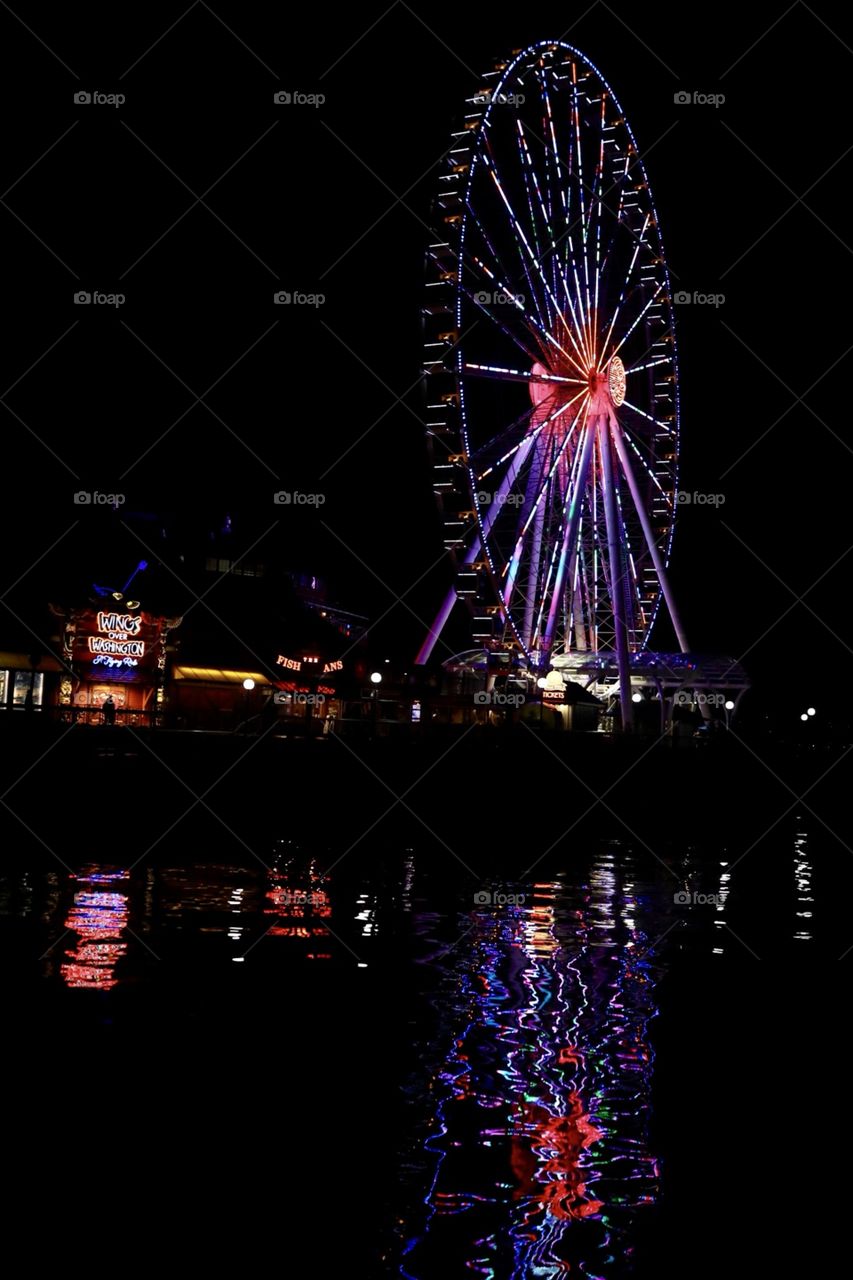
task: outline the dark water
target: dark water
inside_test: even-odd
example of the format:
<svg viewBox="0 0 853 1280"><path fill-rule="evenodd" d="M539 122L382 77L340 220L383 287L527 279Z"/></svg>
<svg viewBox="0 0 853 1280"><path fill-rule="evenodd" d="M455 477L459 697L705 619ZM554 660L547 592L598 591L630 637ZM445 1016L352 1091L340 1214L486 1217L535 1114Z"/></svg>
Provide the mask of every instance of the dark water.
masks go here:
<svg viewBox="0 0 853 1280"><path fill-rule="evenodd" d="M611 1277L665 1273L660 1259L673 1243L673 1215L710 1194L732 1199L735 1177L717 1186L717 1134L756 1120L753 1102L738 1120L722 1097L734 1071L743 1080L749 1001L735 1018L731 996L767 976L777 991L810 963L844 964L837 898L840 849L811 823L797 818L780 826L758 852L670 841L659 854L640 843L601 839L558 850L522 878L475 882L458 863L413 846L343 852L289 839L271 840L265 859L164 842L154 856L9 868L0 881L0 952L14 1033L38 1048L78 1093L134 1065L146 1079L131 1087L153 1118L166 1102L182 1125L201 1095L185 1081L215 1072L222 1114L199 1103L194 1151L211 1142L228 1166L227 1116L263 1115L263 1161L279 1151L291 1182L304 1183L306 1211L344 1198L358 1208L361 1225L351 1253L366 1274L411 1277ZM803 1026L790 985L791 1024L770 1034L783 1058L801 1057ZM685 1143L684 1108L711 1110ZM365 1147L381 1167L364 1180ZM290 1191L278 1209L300 1212ZM325 1262L309 1274L345 1274Z"/></svg>

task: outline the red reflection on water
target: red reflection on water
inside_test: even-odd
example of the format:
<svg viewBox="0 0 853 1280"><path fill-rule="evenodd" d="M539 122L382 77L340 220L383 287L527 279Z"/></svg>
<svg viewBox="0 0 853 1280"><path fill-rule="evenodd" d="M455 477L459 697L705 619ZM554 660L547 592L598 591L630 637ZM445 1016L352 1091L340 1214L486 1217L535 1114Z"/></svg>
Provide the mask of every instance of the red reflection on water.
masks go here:
<svg viewBox="0 0 853 1280"><path fill-rule="evenodd" d="M332 911L328 891L322 887L326 880L311 863L306 869L295 866L291 858L284 866L275 866L268 872L269 886L265 892L263 914L275 919L266 932L268 937L283 937L303 939L328 936L328 928L317 922L331 917ZM308 959L321 959L330 958L324 953L312 953Z"/></svg>
<svg viewBox="0 0 853 1280"><path fill-rule="evenodd" d="M129 913L127 893L101 887L129 879L128 871L93 871L69 877L87 886L76 891L63 927L79 936L75 947L66 947L60 971L63 981L71 988L109 990L116 984L115 967L127 950L127 944L120 936L128 925Z"/></svg>
<svg viewBox="0 0 853 1280"><path fill-rule="evenodd" d="M567 1096L567 1111L565 1115L552 1116L545 1107L535 1103L523 1103L522 1112L525 1127L532 1126L532 1131L513 1136L511 1152L511 1167L520 1184L513 1193L516 1199L529 1197L543 1205L552 1217L563 1220L584 1218L597 1213L603 1208L603 1201L587 1198L581 1159L582 1152L604 1135L591 1123L579 1093L573 1089ZM543 1172L548 1181L542 1182Z"/></svg>

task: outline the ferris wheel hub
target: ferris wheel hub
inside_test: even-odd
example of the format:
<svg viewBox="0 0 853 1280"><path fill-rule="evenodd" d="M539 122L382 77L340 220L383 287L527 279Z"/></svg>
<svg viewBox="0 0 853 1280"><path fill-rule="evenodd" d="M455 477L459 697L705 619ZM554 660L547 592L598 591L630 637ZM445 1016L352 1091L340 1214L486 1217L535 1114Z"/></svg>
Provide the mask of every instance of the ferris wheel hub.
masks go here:
<svg viewBox="0 0 853 1280"><path fill-rule="evenodd" d="M626 379L624 365L619 355L614 355L609 362L608 375L608 387L613 404L616 408L624 402L626 393Z"/></svg>
<svg viewBox="0 0 853 1280"><path fill-rule="evenodd" d="M616 400L613 394L613 385L611 371L596 368L591 370L588 375L589 396L588 415L592 417L599 415L609 415L617 403L622 403Z"/></svg>

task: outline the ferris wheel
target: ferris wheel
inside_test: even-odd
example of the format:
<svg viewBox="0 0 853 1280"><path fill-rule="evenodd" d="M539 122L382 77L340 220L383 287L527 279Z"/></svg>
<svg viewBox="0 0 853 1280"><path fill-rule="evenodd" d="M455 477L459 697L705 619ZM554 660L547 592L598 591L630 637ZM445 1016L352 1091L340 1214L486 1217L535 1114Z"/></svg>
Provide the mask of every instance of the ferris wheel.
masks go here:
<svg viewBox="0 0 853 1280"><path fill-rule="evenodd" d="M457 599L469 604L477 646L512 649L532 671L546 670L558 653L614 654L619 666L623 713L630 689L630 654L644 651L663 601L682 650L688 649L665 574L674 529L679 451L678 371L670 282L654 203L632 132L609 85L588 59L566 43L546 40L497 64L470 99L439 179L424 309L428 431L434 463L434 485L443 512L446 546L456 563L457 577L417 658L425 663Z"/></svg>

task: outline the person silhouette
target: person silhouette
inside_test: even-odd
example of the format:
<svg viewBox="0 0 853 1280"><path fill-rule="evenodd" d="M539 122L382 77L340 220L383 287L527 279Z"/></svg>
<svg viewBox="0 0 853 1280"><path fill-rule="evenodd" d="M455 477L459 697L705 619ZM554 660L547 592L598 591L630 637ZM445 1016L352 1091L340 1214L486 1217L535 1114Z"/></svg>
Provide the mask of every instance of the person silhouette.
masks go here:
<svg viewBox="0 0 853 1280"><path fill-rule="evenodd" d="M104 723L108 725L114 725L116 716L116 705L111 694L102 703L102 708Z"/></svg>

